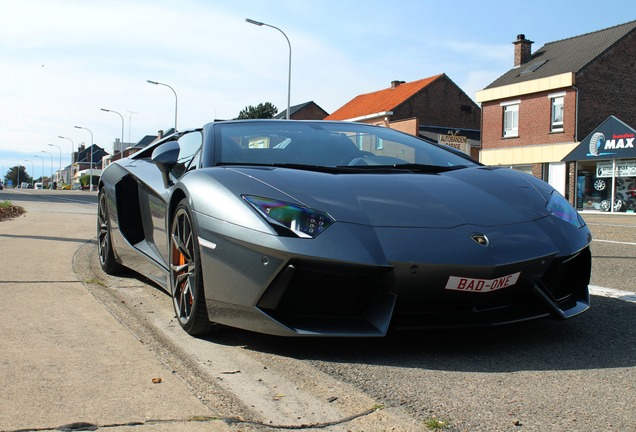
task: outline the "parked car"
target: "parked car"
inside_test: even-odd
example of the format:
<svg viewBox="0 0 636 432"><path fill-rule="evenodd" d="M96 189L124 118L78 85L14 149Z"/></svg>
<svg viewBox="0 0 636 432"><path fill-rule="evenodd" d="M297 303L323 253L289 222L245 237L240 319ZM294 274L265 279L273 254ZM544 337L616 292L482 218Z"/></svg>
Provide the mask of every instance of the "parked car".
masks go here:
<svg viewBox="0 0 636 432"><path fill-rule="evenodd" d="M176 133L125 159L109 164L100 178L98 204L98 254L104 272L116 275L124 265L143 274L170 291L179 324L191 335L206 333L214 323L277 335L296 336L384 336L389 329L497 325L548 317L567 319L589 308L590 249L591 233L582 218L566 200L549 185L532 176L509 169L483 166L459 151L386 128L354 123L317 121L249 120L208 123L203 128Z"/></svg>
<svg viewBox="0 0 636 432"><path fill-rule="evenodd" d="M37 189L43 189L43 183L39 182L37 182L34 184L34 188Z"/></svg>

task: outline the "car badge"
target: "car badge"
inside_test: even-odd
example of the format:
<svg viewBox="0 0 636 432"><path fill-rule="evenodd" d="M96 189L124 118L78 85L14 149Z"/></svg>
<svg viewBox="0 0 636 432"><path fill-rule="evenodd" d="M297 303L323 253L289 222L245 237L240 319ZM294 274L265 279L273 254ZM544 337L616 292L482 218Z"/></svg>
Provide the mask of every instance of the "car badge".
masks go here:
<svg viewBox="0 0 636 432"><path fill-rule="evenodd" d="M475 234L471 235L471 237L476 243L480 245L485 247L489 246L489 241L487 237L483 234Z"/></svg>

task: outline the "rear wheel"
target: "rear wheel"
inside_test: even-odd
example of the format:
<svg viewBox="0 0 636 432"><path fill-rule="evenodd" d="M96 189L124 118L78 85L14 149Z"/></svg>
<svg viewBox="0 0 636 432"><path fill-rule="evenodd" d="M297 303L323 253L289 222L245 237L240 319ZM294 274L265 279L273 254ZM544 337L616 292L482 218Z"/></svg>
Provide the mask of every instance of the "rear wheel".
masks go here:
<svg viewBox="0 0 636 432"><path fill-rule="evenodd" d="M100 191L98 201L98 219L97 226L98 254L101 267L106 274L114 275L120 272L123 266L116 261L112 245L110 225L106 195L104 191Z"/></svg>
<svg viewBox="0 0 636 432"><path fill-rule="evenodd" d="M199 335L207 333L211 330L212 324L209 320L205 300L197 235L194 231L191 215L185 198L178 205L171 223L170 240L170 285L176 316L182 328L190 335Z"/></svg>

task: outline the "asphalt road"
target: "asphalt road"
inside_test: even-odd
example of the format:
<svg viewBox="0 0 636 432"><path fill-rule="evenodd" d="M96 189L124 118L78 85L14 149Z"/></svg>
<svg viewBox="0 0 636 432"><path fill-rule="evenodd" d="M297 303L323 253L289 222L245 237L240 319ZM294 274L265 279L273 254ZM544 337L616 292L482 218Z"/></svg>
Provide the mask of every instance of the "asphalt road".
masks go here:
<svg viewBox="0 0 636 432"><path fill-rule="evenodd" d="M271 425L285 425L302 430L317 429L331 431L426 431L425 421L442 420L446 431L636 431L636 300L627 293L636 293L633 271L636 254L636 215L584 214L594 236L592 285L616 290L620 299L593 294L591 311L566 322L542 321L492 329L442 331L394 334L385 339L285 339L226 329L202 339L189 338L174 321L169 295L132 273L114 279L100 272L94 243L84 243L77 251L72 265L80 281L101 280L84 286L117 321L145 345L146 349L189 388L193 395L214 412L255 421L231 426L233 430L282 430ZM57 203L60 198L75 199L94 206L95 194L71 191L56 195L59 191L24 191L18 199ZM18 198L12 191L7 198L0 190L0 200ZM384 408L369 413L368 408Z"/></svg>

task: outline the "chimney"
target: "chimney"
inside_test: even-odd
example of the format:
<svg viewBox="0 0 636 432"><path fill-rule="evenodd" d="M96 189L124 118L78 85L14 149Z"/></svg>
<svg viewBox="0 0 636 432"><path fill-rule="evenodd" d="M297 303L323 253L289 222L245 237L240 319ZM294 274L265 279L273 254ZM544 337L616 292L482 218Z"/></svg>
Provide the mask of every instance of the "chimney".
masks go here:
<svg viewBox="0 0 636 432"><path fill-rule="evenodd" d="M391 81L391 88L395 88L399 86L400 85L405 83L405 81L393 80L395 81Z"/></svg>
<svg viewBox="0 0 636 432"><path fill-rule="evenodd" d="M515 45L514 50L514 66L518 67L522 65L528 61L531 56L531 45L535 42L526 39L524 34L517 35L517 40L513 44Z"/></svg>

